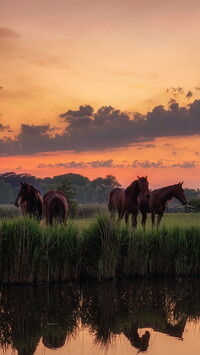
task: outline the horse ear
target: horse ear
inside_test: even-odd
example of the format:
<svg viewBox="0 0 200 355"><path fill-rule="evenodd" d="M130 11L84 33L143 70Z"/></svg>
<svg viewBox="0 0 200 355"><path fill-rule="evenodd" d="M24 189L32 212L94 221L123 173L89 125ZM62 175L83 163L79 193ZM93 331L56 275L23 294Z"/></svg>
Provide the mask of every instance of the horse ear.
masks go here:
<svg viewBox="0 0 200 355"><path fill-rule="evenodd" d="M184 181L183 182L182 180L181 185L183 185Z"/></svg>
<svg viewBox="0 0 200 355"><path fill-rule="evenodd" d="M146 178L147 180L147 176L146 174Z"/></svg>
<svg viewBox="0 0 200 355"><path fill-rule="evenodd" d="M136 175L139 180L140 180L140 177Z"/></svg>

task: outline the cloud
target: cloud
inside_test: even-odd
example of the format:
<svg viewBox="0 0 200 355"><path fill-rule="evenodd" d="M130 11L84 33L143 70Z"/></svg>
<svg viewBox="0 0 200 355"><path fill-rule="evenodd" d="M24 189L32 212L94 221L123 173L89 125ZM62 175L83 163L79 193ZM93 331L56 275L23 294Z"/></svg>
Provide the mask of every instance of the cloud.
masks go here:
<svg viewBox="0 0 200 355"><path fill-rule="evenodd" d="M192 97L193 95L193 93L189 90L186 95L186 99L187 97L188 99Z"/></svg>
<svg viewBox="0 0 200 355"><path fill-rule="evenodd" d="M88 162L88 164L93 168L108 167L114 167L113 162L113 161L111 158L110 160L104 161L100 160L102 161L98 161Z"/></svg>
<svg viewBox="0 0 200 355"><path fill-rule="evenodd" d="M141 143L145 143L145 148L154 148L153 140L159 137L190 136L200 134L200 100L196 100L185 107L180 106L174 99L169 102L167 109L161 105L156 106L145 115L138 113L129 113L121 111L110 106L103 106L96 111L89 105L80 106L78 110L69 110L64 113L60 114L60 118L63 122L63 129L61 133L56 132L56 127L53 127L48 124L38 125L34 125L22 124L20 133L13 139L5 138L0 141L0 155L15 155L62 151L73 151L77 152L105 150L120 147L126 147L135 145L142 147ZM8 126L2 126L2 130L8 128ZM169 146L167 142L166 148Z"/></svg>
<svg viewBox="0 0 200 355"><path fill-rule="evenodd" d="M147 160L140 162L138 160L134 160L132 166L134 168L138 167L147 168L161 168L166 167L161 161L157 161L157 162Z"/></svg>
<svg viewBox="0 0 200 355"><path fill-rule="evenodd" d="M141 168L179 168L184 168L188 169L200 166L199 162L197 161L184 161L180 163L178 163L166 164L159 160L157 161L150 161L148 160L142 161L134 160L132 166L134 168L142 167Z"/></svg>
<svg viewBox="0 0 200 355"><path fill-rule="evenodd" d="M85 168L90 167L94 168L111 167L118 167L118 165L114 165L112 159L111 159L104 161L102 160L98 161L100 160L85 162L77 162L73 161L65 163L46 164L40 164L36 167L41 168Z"/></svg>
<svg viewBox="0 0 200 355"><path fill-rule="evenodd" d="M197 161L185 161L181 163L176 163L171 165L171 167L187 168L192 168L197 167L199 166L199 162Z"/></svg>
<svg viewBox="0 0 200 355"><path fill-rule="evenodd" d="M169 94L173 96L175 98L184 94L184 91L182 87L171 87L166 90L167 94Z"/></svg>
<svg viewBox="0 0 200 355"><path fill-rule="evenodd" d="M1 27L0 28L0 37L14 37L16 38L21 36L15 31L9 28Z"/></svg>
<svg viewBox="0 0 200 355"><path fill-rule="evenodd" d="M12 130L11 130L9 125L4 125L0 123L0 132L5 132L3 131L12 132Z"/></svg>
<svg viewBox="0 0 200 355"><path fill-rule="evenodd" d="M72 111L74 110L69 110L66 112L59 115L62 118L67 118L65 119L70 120L71 117L75 118L76 117L78 118L86 116L91 116L93 113L94 109L89 105L84 105L86 106L81 106L80 105L79 110Z"/></svg>
<svg viewBox="0 0 200 355"><path fill-rule="evenodd" d="M71 161L72 162L63 163L47 164L40 164L36 167L39 168L83 168L87 167L87 164L83 162L79 162Z"/></svg>

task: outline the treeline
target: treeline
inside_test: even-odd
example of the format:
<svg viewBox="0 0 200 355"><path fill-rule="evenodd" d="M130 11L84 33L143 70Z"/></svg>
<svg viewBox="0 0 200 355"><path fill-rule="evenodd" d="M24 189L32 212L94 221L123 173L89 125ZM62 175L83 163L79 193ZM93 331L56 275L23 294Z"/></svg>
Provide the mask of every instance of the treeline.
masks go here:
<svg viewBox="0 0 200 355"><path fill-rule="evenodd" d="M18 193L20 185L20 182L26 182L34 186L40 190L43 195L48 191L52 189L60 189L67 194L67 197L71 200L76 200L78 204L107 204L109 192L114 188L122 186L114 175L107 175L105 178L99 177L93 180L79 174L70 173L61 175L54 176L53 178L48 177L42 178L38 178L28 173L17 174L14 172L8 172L0 175L0 204L13 204ZM193 189L185 188L185 195L190 205L194 208L194 212L200 212L200 189ZM169 212L177 212L178 201L174 199L172 204L170 204Z"/></svg>
<svg viewBox="0 0 200 355"><path fill-rule="evenodd" d="M114 188L121 185L115 177L111 175L107 175L105 178L99 177L93 180L79 174L75 174L71 173L62 175L54 176L53 178L47 177L43 178L38 178L30 174L25 173L23 174L17 174L13 172L7 172L9 173L0 174L0 204L13 204L18 193L20 186L20 182L26 182L32 185L40 190L43 195L48 191L52 189L57 189L61 188L62 190L67 192L68 197L76 199L79 204L103 204L107 203L109 192Z"/></svg>

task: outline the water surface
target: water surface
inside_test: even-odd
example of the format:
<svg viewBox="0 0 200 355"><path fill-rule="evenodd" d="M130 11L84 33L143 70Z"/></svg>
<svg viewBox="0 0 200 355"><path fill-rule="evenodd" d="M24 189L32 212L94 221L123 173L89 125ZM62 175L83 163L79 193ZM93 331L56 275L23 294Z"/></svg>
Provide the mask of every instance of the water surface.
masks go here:
<svg viewBox="0 0 200 355"><path fill-rule="evenodd" d="M57 355L72 354L80 355L101 354L135 354L146 351L149 355L178 355L199 354L200 346L200 279L164 280L160 278L155 280L137 280L133 282L117 282L91 283L80 285L79 283L29 286L2 286L0 304L1 309L0 330L0 353L6 355L15 353L21 355L43 354L48 355L53 354Z"/></svg>

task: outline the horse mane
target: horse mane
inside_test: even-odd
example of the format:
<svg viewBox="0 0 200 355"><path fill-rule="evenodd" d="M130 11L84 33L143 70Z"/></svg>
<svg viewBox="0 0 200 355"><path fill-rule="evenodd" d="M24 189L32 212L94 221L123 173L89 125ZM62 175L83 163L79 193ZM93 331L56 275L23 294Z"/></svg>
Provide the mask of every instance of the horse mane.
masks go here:
<svg viewBox="0 0 200 355"><path fill-rule="evenodd" d="M125 189L125 194L130 193L137 193L135 194L139 193L140 190L139 179L135 180Z"/></svg>
<svg viewBox="0 0 200 355"><path fill-rule="evenodd" d="M172 188L176 186L180 185L180 183L175 184L171 185L156 189L152 190L153 191L159 191L157 190L161 191L164 191L170 188Z"/></svg>

